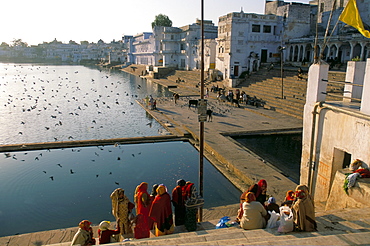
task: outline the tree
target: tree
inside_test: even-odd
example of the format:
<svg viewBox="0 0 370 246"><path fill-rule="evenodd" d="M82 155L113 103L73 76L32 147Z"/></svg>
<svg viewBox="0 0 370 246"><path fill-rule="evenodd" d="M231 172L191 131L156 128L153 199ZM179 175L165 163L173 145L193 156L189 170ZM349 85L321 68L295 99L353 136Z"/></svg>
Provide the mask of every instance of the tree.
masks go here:
<svg viewBox="0 0 370 246"><path fill-rule="evenodd" d="M155 16L155 20L151 23L153 29L156 26L161 26L170 27L172 26L172 22L169 18L169 17L163 14L158 14L160 15Z"/></svg>
<svg viewBox="0 0 370 246"><path fill-rule="evenodd" d="M89 42L87 41L80 41L80 44L83 45L89 45Z"/></svg>
<svg viewBox="0 0 370 246"><path fill-rule="evenodd" d="M0 46L1 47L9 47L9 44L5 43L7 42L2 42Z"/></svg>
<svg viewBox="0 0 370 246"><path fill-rule="evenodd" d="M22 41L22 39L15 39L12 41L13 45L11 46L15 47L19 46L22 47L27 47L28 45L27 43Z"/></svg>

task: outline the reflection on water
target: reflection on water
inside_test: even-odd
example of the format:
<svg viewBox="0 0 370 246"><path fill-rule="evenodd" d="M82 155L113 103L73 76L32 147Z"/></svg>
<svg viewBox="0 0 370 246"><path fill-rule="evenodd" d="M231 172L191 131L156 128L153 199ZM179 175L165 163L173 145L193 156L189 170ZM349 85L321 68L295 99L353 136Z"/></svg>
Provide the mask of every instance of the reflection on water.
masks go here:
<svg viewBox="0 0 370 246"><path fill-rule="evenodd" d="M295 134L282 134L260 135L250 135L246 136L236 137L234 139L241 144L282 171L284 174L297 183L299 182L300 167L302 147L302 133L297 133Z"/></svg>
<svg viewBox="0 0 370 246"><path fill-rule="evenodd" d="M0 221L7 221L0 231L0 236L36 231L76 226L82 219L90 219L95 225L104 220L115 220L111 213L111 202L109 196L113 190L119 187L123 188L129 199L133 202L133 192L136 186L143 181L148 182L150 188L154 183L166 185L170 194L180 178L191 181L198 185L198 171L199 155L192 145L186 142L171 142L167 143L156 143L129 145L88 147L5 153L0 156L0 196L2 201L0 208ZM204 170L204 187L205 207L210 207L237 203L240 192L205 159Z"/></svg>
<svg viewBox="0 0 370 246"><path fill-rule="evenodd" d="M134 101L152 94L155 97L170 96L171 92L159 85L149 83L145 80L126 73L109 70L100 71L82 66L52 66L25 64L18 65L10 64L0 64L0 89L1 93L0 102L0 144L6 144L91 139L149 136L159 135L158 130L163 129L156 121L147 118L144 110Z"/></svg>
<svg viewBox="0 0 370 246"><path fill-rule="evenodd" d="M198 186L198 170L199 154L189 143L181 142L90 147L2 153L0 157L0 221L7 223L1 227L0 236L75 226L83 219L90 219L95 225L104 220L112 220L110 194L115 188L122 187L132 202L134 188L142 181L148 182L150 186L156 183L165 183L170 193L179 178L192 181ZM0 64L0 144L8 144L72 140L101 139L158 135L163 128L134 101L151 94L155 97L170 96L168 90L131 75L109 71L101 71L81 66L57 66ZM219 206L238 202L240 192L213 167L206 159L204 165L204 185L205 207Z"/></svg>

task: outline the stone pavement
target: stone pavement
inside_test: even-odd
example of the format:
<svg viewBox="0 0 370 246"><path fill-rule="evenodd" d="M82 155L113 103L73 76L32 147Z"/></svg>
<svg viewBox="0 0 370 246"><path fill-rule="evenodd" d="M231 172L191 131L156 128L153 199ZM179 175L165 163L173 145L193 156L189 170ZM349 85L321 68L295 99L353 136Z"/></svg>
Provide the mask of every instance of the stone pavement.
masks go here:
<svg viewBox="0 0 370 246"><path fill-rule="evenodd" d="M268 186L268 194L274 196L279 202L284 199L286 191L295 188L297 184L287 177L289 173L283 173L266 161L256 155L244 147L236 143L231 137L253 132L269 132L279 130L289 130L296 132L302 130L302 121L293 117L278 113L274 111L247 105L243 105L239 108L227 103L217 101L216 93L211 92L208 101L208 108L213 110L213 118L212 122L204 122L205 157L217 168L238 188L243 191L247 189L250 185L257 182L261 179L266 179ZM199 147L198 143L200 128L197 111L193 106L188 108L188 99L198 99L201 97L193 95L199 94L199 88L191 85L180 85L176 88L170 88L170 90L181 95L176 105L173 98L156 98L157 102L157 110L151 110L147 108L143 99L137 101L159 122L170 132L175 135L182 136L187 134L191 134L195 140L195 146ZM167 86L172 87L174 82L163 80L157 80L151 79L151 81Z"/></svg>

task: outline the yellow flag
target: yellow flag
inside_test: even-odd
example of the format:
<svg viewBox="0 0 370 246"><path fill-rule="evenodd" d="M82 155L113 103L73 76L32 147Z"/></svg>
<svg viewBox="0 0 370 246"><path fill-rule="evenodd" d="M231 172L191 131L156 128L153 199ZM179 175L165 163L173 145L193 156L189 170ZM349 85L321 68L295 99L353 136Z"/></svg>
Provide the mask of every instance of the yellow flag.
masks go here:
<svg viewBox="0 0 370 246"><path fill-rule="evenodd" d="M341 14L339 18L339 20L355 28L364 36L368 38L370 38L370 32L364 28L362 20L358 10L356 0L349 0L345 8Z"/></svg>

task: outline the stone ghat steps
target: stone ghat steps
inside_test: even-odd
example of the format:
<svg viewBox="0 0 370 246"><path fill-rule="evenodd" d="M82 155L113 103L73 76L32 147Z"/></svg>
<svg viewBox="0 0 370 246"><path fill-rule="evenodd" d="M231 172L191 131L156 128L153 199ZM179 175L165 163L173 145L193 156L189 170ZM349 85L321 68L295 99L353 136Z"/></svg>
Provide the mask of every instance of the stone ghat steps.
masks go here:
<svg viewBox="0 0 370 246"><path fill-rule="evenodd" d="M175 70L175 71L169 74L166 78L167 79L174 82L179 78L182 80L184 80L187 84L191 83L195 85L196 84L201 81L200 76L200 71L191 71ZM205 79L206 77L206 72L205 74Z"/></svg>
<svg viewBox="0 0 370 246"><path fill-rule="evenodd" d="M303 111L306 98L307 84L306 79L298 79L295 71L285 71L283 78L283 93L284 99L281 99L282 95L282 80L280 76L280 71L274 70L268 71L263 69L253 74L244 82L238 86L241 91L245 91L249 96L255 96L264 100L266 104L266 108L301 119L303 118ZM328 79L327 92L335 93L341 95L344 89L343 85L329 82L331 81L345 81L345 73L340 72L328 73ZM327 100L336 101L341 100L341 98L327 95Z"/></svg>
<svg viewBox="0 0 370 246"><path fill-rule="evenodd" d="M359 209L348 209L316 212L316 220L318 227L317 232L298 232L280 233L275 229L244 230L236 226L220 229L215 229L218 220L211 220L204 222L198 224L198 230L193 232L181 232L159 237L155 237L110 244L108 245L370 245L370 208L361 208ZM53 244L53 246L66 246L71 244L67 243Z"/></svg>

